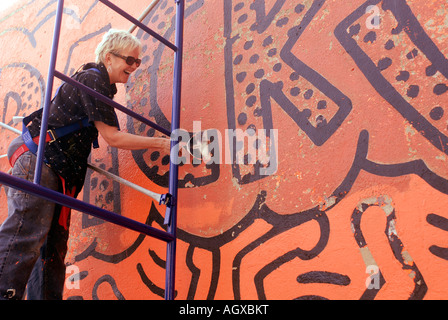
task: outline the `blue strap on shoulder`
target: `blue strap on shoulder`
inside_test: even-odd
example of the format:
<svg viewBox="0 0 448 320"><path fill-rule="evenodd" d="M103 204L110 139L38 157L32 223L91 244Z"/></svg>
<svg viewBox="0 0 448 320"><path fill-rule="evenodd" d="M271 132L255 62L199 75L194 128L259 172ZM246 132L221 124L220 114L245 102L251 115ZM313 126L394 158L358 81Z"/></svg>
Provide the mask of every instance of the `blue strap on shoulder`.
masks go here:
<svg viewBox="0 0 448 320"><path fill-rule="evenodd" d="M53 141L66 135L76 131L84 127L92 126L87 117L82 119L82 120L72 124L58 128L48 130L46 134L49 134ZM27 127L27 126L34 116L42 115L42 109L40 109L37 114L33 114L23 119L22 128L22 138L25 144L32 153L37 154L38 149L38 145L34 142L32 137ZM93 143L93 148L99 148L98 140L96 139ZM91 68L87 70L93 70L100 74L100 70L96 68ZM55 97L57 95L62 85L57 89Z"/></svg>

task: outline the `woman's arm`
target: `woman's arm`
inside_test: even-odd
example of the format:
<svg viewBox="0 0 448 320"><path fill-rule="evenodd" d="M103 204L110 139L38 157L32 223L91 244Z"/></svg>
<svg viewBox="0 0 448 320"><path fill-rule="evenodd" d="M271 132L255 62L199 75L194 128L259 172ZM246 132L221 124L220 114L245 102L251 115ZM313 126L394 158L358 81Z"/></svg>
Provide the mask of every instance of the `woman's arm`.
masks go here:
<svg viewBox="0 0 448 320"><path fill-rule="evenodd" d="M119 131L117 127L111 126L99 121L95 121L94 123L97 129L106 142L112 147L129 150L156 149L168 154L169 154L170 150L170 138L160 138L146 137Z"/></svg>

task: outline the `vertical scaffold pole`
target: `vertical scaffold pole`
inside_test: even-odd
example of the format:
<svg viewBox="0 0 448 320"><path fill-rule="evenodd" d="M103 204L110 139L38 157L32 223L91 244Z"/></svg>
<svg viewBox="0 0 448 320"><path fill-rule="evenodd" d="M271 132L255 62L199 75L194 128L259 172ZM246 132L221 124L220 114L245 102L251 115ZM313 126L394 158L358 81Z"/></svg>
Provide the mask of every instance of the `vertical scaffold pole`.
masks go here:
<svg viewBox="0 0 448 320"><path fill-rule="evenodd" d="M169 192L172 196L172 204L166 209L166 221L168 225L168 232L173 236L174 240L168 242L167 247L166 277L165 296L165 300L173 300L175 293L175 278L176 242L178 190L178 165L172 161L170 163ZM175 0L176 4L176 21L175 44L178 50L175 53L174 71L173 92L172 118L171 125L171 133L180 128L181 95L182 73L183 45L184 14L185 8L185 0ZM175 150L174 146L178 141L171 141L171 149Z"/></svg>
<svg viewBox="0 0 448 320"><path fill-rule="evenodd" d="M55 69L61 29L63 11L64 7L64 0L58 0L58 3L54 31L52 44L51 55L49 66L49 70L47 78L47 85L43 110L41 126L40 135L37 154L36 166L35 170L34 183L39 184L41 179L42 171L42 167L43 163L46 134L48 127L48 121L50 105L51 103Z"/></svg>

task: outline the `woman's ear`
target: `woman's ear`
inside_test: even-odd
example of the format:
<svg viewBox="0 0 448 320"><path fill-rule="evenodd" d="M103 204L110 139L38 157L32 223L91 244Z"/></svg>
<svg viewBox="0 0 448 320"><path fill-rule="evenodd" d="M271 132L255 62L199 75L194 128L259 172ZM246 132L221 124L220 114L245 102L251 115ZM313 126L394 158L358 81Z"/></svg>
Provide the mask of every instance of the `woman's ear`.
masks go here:
<svg viewBox="0 0 448 320"><path fill-rule="evenodd" d="M106 65L110 65L112 62L111 54L109 51L107 54L106 52L104 63Z"/></svg>

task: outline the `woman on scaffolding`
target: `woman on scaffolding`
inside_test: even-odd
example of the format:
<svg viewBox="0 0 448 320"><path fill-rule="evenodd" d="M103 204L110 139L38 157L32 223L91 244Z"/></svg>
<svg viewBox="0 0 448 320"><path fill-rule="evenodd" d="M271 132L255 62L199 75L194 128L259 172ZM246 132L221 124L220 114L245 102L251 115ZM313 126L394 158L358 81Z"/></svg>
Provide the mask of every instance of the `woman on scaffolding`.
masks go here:
<svg viewBox="0 0 448 320"><path fill-rule="evenodd" d="M65 281L65 258L69 233L70 210L49 201L9 187L7 192L8 206L8 216L0 228L0 299L23 299L25 292L28 299L61 299ZM41 186L76 197L83 187L87 166L87 162L92 146L97 147L98 132L110 146L129 150L156 149L168 154L170 146L170 139L139 136L120 131L117 117L113 108L68 84L62 84L51 103L48 124L47 143L45 149L45 164L42 169ZM88 63L72 77L77 81L112 99L117 91L116 83L127 83L129 77L140 65L141 42L128 32L112 29L106 34L96 50L96 63ZM12 175L33 181L36 161L35 150L39 139L42 108L24 119L25 129L21 136L12 141L8 150L8 157L12 166Z"/></svg>

